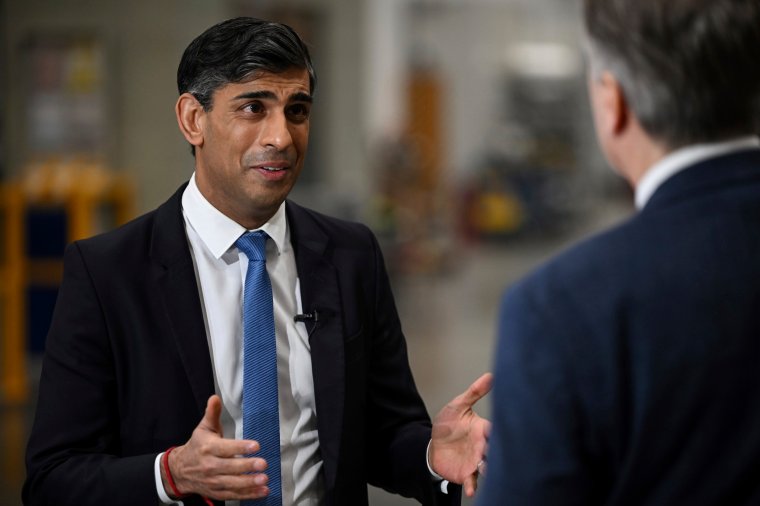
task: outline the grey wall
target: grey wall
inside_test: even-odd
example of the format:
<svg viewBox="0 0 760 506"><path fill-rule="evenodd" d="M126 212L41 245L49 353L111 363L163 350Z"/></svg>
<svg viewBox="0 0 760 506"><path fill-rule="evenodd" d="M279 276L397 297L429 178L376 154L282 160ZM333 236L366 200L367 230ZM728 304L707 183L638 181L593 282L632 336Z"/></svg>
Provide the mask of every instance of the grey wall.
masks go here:
<svg viewBox="0 0 760 506"><path fill-rule="evenodd" d="M3 157L4 177L16 177L28 159L24 144L23 80L19 74L23 69L18 46L31 32L89 31L101 35L107 49L108 128L112 139L108 151L108 162L113 168L130 172L137 183L138 211L146 211L158 205L191 175L193 160L177 128L174 113L176 97L176 68L183 50L194 37L213 24L247 9L261 8L278 2L245 2L229 0L132 0L128 2L113 0L6 0L6 29L3 33L7 74L1 77L4 91L2 111L5 140ZM348 199L359 200L366 189L367 167L362 146L362 127L359 112L362 98L361 67L358 63L361 57L361 1L320 0L308 2L289 2L293 5L302 4L318 12L322 21L318 66L320 82L312 128L312 146L318 174L308 179L295 193L300 200L340 211L348 206L340 203Z"/></svg>
<svg viewBox="0 0 760 506"><path fill-rule="evenodd" d="M223 2L214 0L188 2L179 0L162 1L136 0L125 2L110 0L97 1L75 0L58 1L44 0L10 0L7 4L8 29L5 34L9 75L5 80L7 88L4 116L7 144L7 171L9 176L17 175L27 160L27 152L24 147L23 79L17 74L24 69L18 49L22 41L31 33L68 33L81 31L97 33L105 43L107 54L107 90L109 143L108 162L111 167L132 172L138 187L138 209L151 208L164 199L192 171L192 161L177 130L173 109L176 98L176 66L183 49L193 37L212 22L223 17Z"/></svg>

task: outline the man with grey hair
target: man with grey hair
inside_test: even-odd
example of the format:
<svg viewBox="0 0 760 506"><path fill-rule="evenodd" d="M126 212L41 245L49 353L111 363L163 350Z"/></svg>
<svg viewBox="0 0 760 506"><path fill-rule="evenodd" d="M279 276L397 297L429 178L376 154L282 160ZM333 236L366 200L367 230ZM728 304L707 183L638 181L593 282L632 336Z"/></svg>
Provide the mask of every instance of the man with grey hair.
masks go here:
<svg viewBox="0 0 760 506"><path fill-rule="evenodd" d="M570 249L509 289L502 302L493 394L493 427L488 450L488 468L478 505L760 505L760 227L760 143L755 135L760 88L760 2L756 0L584 0L590 64L589 90L598 140L609 163L634 187L637 213L627 221Z"/></svg>

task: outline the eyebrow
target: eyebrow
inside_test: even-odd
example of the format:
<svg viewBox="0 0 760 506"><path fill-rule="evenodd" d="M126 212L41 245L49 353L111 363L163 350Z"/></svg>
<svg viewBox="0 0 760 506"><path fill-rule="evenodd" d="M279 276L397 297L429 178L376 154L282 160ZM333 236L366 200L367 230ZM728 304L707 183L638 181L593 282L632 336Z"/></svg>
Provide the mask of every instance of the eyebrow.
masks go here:
<svg viewBox="0 0 760 506"><path fill-rule="evenodd" d="M270 91L263 90L261 91L254 91L241 94L233 98L233 100L248 100L252 99L273 100L277 98L275 94ZM293 94L289 97L289 101L294 102L303 102L312 103L313 99L311 95L303 92L298 92Z"/></svg>

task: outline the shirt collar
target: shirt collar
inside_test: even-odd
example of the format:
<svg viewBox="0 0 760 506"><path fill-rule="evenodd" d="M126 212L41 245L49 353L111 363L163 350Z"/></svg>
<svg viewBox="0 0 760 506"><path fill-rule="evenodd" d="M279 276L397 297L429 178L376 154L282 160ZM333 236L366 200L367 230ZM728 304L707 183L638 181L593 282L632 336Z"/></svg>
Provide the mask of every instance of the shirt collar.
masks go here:
<svg viewBox="0 0 760 506"><path fill-rule="evenodd" d="M216 209L201 193L198 187L193 173L182 197L182 205L187 221L196 232L202 241L215 258L220 259L234 244L239 237L248 230ZM284 201L269 221L256 230L264 230L275 243L279 255L285 252L289 249L289 234Z"/></svg>
<svg viewBox="0 0 760 506"><path fill-rule="evenodd" d="M660 186L668 179L677 173L697 163L710 158L749 148L760 148L760 138L753 136L747 136L726 141L711 143L697 144L678 149L670 153L656 163L646 172L637 185L635 192L635 201L637 209L642 209Z"/></svg>

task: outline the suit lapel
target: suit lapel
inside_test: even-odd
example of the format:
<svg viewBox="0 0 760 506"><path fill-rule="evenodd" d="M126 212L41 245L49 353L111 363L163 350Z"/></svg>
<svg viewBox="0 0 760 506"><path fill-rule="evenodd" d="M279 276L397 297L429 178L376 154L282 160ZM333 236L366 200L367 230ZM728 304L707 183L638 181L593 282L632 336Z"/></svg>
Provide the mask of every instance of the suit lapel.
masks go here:
<svg viewBox="0 0 760 506"><path fill-rule="evenodd" d="M190 253L181 207L181 197L186 185L183 185L170 199L157 209L151 244L151 256L159 265L156 276L156 281L176 345L197 403L200 415L204 412L208 397L214 393L213 373L194 266Z"/></svg>
<svg viewBox="0 0 760 506"><path fill-rule="evenodd" d="M320 449L323 458L326 484L329 490L334 485L337 471L344 407L345 390L344 339L342 306L336 268L328 261L329 241L327 236L304 209L288 201L286 206L291 237L300 283L302 306L305 312L317 311L318 321L306 324L309 331Z"/></svg>

